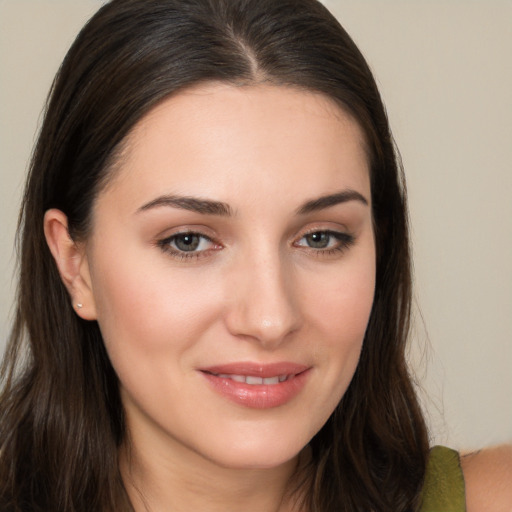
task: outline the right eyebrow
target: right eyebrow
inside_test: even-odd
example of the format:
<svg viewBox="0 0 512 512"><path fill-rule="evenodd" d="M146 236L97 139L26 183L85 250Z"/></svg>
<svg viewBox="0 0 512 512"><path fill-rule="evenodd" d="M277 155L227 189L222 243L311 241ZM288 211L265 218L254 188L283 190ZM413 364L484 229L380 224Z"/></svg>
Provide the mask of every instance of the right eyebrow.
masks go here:
<svg viewBox="0 0 512 512"><path fill-rule="evenodd" d="M227 203L205 199L187 196L167 195L162 195L138 208L137 213L160 207L169 207L192 211L201 214L223 216L232 216L233 214L231 207Z"/></svg>

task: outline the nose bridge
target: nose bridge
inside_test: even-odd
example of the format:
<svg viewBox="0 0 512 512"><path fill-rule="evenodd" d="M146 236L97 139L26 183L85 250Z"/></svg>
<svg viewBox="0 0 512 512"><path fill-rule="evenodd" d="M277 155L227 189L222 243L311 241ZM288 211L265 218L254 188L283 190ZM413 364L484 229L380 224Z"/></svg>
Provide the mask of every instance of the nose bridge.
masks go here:
<svg viewBox="0 0 512 512"><path fill-rule="evenodd" d="M263 345L267 347L278 346L288 335L300 326L300 314L294 288L293 270L283 259L278 248L259 247L258 250L249 251L240 258L232 275L233 279L231 287L232 291L229 310L227 314L228 329L235 335L249 337L256 339Z"/></svg>

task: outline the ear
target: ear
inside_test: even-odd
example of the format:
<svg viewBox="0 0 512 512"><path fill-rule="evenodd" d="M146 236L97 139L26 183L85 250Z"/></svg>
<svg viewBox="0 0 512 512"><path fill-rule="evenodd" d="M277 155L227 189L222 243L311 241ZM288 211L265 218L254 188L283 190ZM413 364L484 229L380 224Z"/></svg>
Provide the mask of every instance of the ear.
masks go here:
<svg viewBox="0 0 512 512"><path fill-rule="evenodd" d="M84 244L79 244L72 240L69 234L67 217L63 212L57 209L50 209L44 215L44 232L47 243L58 268L61 278L69 293L73 304L73 308L78 316L86 320L96 320L96 307L92 287L90 271Z"/></svg>

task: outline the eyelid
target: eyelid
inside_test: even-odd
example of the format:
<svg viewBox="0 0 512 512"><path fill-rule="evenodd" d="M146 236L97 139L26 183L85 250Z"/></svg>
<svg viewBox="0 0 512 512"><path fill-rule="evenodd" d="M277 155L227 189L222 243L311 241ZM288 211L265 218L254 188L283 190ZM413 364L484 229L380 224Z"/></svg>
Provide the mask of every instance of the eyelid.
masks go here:
<svg viewBox="0 0 512 512"><path fill-rule="evenodd" d="M199 258L208 256L212 252L222 248L221 244L216 241L212 236L206 234L199 229L195 229L190 227L184 227L165 236L161 237L156 240L156 244L162 251L179 260ZM214 247L211 247L197 251L196 250L190 251L184 251L171 247L171 242L181 235L194 235L199 237L212 243Z"/></svg>
<svg viewBox="0 0 512 512"><path fill-rule="evenodd" d="M315 255L322 256L332 255L336 253L341 253L349 249L356 241L356 236L345 229L337 229L330 227L320 226L316 226L300 233L295 239L293 243L294 246L307 251L314 253ZM334 238L339 242L335 247L316 248L305 245L299 245L299 242L306 237L316 233L324 233Z"/></svg>
<svg viewBox="0 0 512 512"><path fill-rule="evenodd" d="M162 236L158 237L155 241L155 245L165 253L178 260L185 260L194 259L211 256L213 252L215 252L225 247L216 238L204 232L210 230L195 226L182 226L174 231L168 232ZM355 242L356 236L343 226L337 225L339 227L326 226L325 224L311 227L302 231L291 242L291 246L319 257L340 254L349 249ZM198 250L194 249L190 251L182 250L171 245L174 239L181 235L195 235L209 242L211 246L205 249ZM299 242L309 235L316 233L323 233L335 239L336 242L334 246L320 247L313 247L306 244L300 244Z"/></svg>
<svg viewBox="0 0 512 512"><path fill-rule="evenodd" d="M347 226L336 223L337 224L329 223L315 223L315 225L307 227L298 231L298 234L294 238L294 240L298 240L308 235L321 232L326 233L330 233L334 235L349 236L355 236L352 230L347 227Z"/></svg>
<svg viewBox="0 0 512 512"><path fill-rule="evenodd" d="M173 237L182 234L188 234L186 233L197 234L203 236L212 240L215 240L217 236L215 232L210 228L206 225L200 224L182 224L171 227L169 226L161 230L154 236L154 240L161 240Z"/></svg>

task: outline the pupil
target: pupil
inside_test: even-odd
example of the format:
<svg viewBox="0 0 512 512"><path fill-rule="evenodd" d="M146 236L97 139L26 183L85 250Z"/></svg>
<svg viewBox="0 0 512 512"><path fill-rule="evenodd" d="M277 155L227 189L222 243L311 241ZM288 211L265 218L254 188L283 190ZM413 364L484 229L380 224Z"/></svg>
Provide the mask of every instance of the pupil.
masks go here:
<svg viewBox="0 0 512 512"><path fill-rule="evenodd" d="M313 233L307 236L307 241L309 246L315 248L326 248L329 242L329 236L327 233L321 232L316 232L318 233Z"/></svg>
<svg viewBox="0 0 512 512"><path fill-rule="evenodd" d="M175 243L177 248L183 251L189 251L189 252L194 250L198 247L200 240L199 236L194 234L187 234L185 235L180 235L175 239Z"/></svg>

